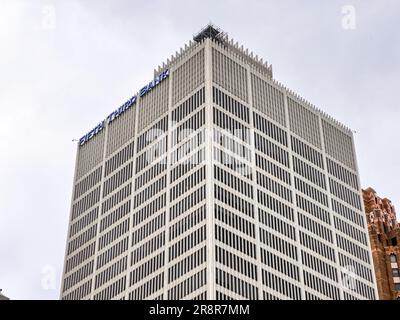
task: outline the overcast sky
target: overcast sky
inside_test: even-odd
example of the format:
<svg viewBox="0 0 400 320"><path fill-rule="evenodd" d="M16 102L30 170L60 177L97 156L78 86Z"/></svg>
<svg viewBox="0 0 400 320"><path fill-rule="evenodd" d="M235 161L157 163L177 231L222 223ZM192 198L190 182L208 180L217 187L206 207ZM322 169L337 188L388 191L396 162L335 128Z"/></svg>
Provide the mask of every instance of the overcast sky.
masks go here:
<svg viewBox="0 0 400 320"><path fill-rule="evenodd" d="M272 64L275 78L355 131L357 153L362 187L373 186L382 197L387 197L400 207L399 133L400 38L400 0L342 1L323 0L235 1L105 1L0 0L0 276L0 288L12 299L58 299L67 231L76 147L72 140L82 136L153 77L153 70L193 37L210 20L236 40ZM348 20L354 7L356 20Z"/></svg>

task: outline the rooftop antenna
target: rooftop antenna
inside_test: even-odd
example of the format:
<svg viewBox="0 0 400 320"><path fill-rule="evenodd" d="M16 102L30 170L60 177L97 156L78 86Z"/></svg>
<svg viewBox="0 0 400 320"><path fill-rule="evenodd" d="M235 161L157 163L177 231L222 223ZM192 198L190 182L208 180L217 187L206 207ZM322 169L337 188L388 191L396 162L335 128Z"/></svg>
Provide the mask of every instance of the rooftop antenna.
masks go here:
<svg viewBox="0 0 400 320"><path fill-rule="evenodd" d="M210 22L209 23L209 24L202 28L198 33L193 36L193 40L196 42L202 42L204 39L209 38L220 43L224 43L226 34L219 28Z"/></svg>

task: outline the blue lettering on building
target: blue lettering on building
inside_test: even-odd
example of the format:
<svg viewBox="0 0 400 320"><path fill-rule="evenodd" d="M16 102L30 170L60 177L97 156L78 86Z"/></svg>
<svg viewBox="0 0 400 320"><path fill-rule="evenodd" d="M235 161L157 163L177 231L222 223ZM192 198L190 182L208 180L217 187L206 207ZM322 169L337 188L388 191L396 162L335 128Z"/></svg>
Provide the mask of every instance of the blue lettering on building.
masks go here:
<svg viewBox="0 0 400 320"><path fill-rule="evenodd" d="M167 78L169 75L169 70L167 70L162 73L155 79L152 81L147 85L141 89L139 93L140 97L144 96L146 94L152 90L155 87L163 80Z"/></svg>
<svg viewBox="0 0 400 320"><path fill-rule="evenodd" d="M160 83L169 76L169 71L168 69L163 72L156 78L140 90L138 95L135 95L132 97L116 110L111 113L106 119L101 122L93 129L79 140L79 145L82 146L88 141L96 135L103 129L105 128L106 124L110 124L110 123L121 115L136 103L138 96L142 97L144 96Z"/></svg>

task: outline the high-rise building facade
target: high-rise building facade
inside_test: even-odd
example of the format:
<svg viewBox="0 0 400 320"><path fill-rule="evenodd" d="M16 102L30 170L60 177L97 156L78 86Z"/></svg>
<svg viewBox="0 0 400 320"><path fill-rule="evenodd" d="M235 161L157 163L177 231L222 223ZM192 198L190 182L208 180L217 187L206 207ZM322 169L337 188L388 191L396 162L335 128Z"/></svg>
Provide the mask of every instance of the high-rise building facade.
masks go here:
<svg viewBox="0 0 400 320"><path fill-rule="evenodd" d="M205 28L187 45L155 70L153 80L81 139L78 145L70 219L61 294L63 299L376 299L377 293L352 135L351 131L308 103L273 79L271 66L241 47L217 28L210 25Z"/></svg>
<svg viewBox="0 0 400 320"><path fill-rule="evenodd" d="M400 300L400 225L397 220L395 209L390 200L386 198L381 199L373 188L368 188L363 191L363 196L368 225L368 227L377 283L379 298L383 300Z"/></svg>

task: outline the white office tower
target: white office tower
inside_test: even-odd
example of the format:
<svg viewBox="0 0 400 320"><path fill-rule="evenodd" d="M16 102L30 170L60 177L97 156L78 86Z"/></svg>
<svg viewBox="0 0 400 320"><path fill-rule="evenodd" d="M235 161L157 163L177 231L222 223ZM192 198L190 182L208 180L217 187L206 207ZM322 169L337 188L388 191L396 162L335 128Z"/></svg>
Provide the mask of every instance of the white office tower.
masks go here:
<svg viewBox="0 0 400 320"><path fill-rule="evenodd" d="M352 132L274 80L271 66L236 43L216 27L208 25L187 45L155 70L154 79L81 139L78 144L74 184L61 294L62 299L374 299L377 295L369 242L360 189Z"/></svg>

